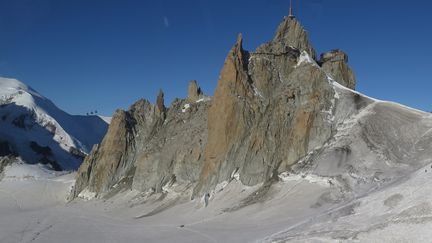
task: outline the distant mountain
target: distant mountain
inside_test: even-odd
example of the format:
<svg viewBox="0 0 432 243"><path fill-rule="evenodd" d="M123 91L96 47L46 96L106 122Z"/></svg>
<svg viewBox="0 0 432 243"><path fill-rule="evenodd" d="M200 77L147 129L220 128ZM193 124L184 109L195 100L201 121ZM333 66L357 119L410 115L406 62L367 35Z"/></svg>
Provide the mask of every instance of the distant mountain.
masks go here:
<svg viewBox="0 0 432 243"><path fill-rule="evenodd" d="M23 83L14 79L0 78L0 156L13 153L24 161L31 164L40 163L50 165L53 169L60 170L73 170L78 168L86 154L90 151L93 145L100 143L107 130L108 123L98 116L77 116L68 114L57 107L51 101Z"/></svg>

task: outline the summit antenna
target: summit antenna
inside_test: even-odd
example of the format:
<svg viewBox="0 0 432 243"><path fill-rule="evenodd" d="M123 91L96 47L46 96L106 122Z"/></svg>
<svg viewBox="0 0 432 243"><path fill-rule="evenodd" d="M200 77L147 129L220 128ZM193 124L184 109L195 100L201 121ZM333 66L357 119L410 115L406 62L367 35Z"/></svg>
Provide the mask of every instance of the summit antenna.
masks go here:
<svg viewBox="0 0 432 243"><path fill-rule="evenodd" d="M295 18L295 16L293 14L292 0L290 0L290 1L289 16L287 17L291 18Z"/></svg>

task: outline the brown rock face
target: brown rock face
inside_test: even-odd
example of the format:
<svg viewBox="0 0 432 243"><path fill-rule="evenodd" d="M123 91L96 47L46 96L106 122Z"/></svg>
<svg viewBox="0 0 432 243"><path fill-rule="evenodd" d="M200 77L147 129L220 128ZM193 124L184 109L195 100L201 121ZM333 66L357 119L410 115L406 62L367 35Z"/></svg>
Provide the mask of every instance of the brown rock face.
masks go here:
<svg viewBox="0 0 432 243"><path fill-rule="evenodd" d="M339 50L332 50L332 51L321 54L320 63L324 71L328 73L333 79L342 85L354 90L356 86L356 81L354 73L348 65L348 57L343 51Z"/></svg>
<svg viewBox="0 0 432 243"><path fill-rule="evenodd" d="M229 53L225 61L214 97L214 100L208 114L208 131L209 137L204 154L205 158L205 164L201 176L200 181L206 185L198 185L206 187L219 181L216 175L214 177L214 172L219 170L221 165L230 149L241 137L245 132L246 126L246 122L242 111L248 108L244 101L253 97L253 93L247 72L247 61L248 53L243 50L242 45L242 35L240 34L235 45Z"/></svg>
<svg viewBox="0 0 432 243"><path fill-rule="evenodd" d="M78 196L78 194L88 186L89 191L100 192L108 191L113 184L121 177L125 174L125 170L129 169L127 165L127 159L126 155L132 150L134 145L132 141L134 136L133 132L135 122L132 121L132 117L126 112L118 110L113 117L107 133L100 146L96 145L93 148L89 156L86 157L78 172L77 179L74 190L74 196Z"/></svg>
<svg viewBox="0 0 432 243"><path fill-rule="evenodd" d="M193 102L195 102L201 98L203 94L201 90L196 81L197 80L193 80L189 82L188 95L188 101Z"/></svg>
<svg viewBox="0 0 432 243"><path fill-rule="evenodd" d="M208 126L208 141L205 151L204 167L198 184L195 190L195 194L200 195L212 189L216 184L229 179L234 171L238 171L243 185L253 185L270 180L279 173L287 170L295 163L309 152L327 141L332 134L331 123L323 111L332 112L332 102L334 91L329 84L326 73L322 71L318 65L311 63L300 63L300 52L315 54L309 43L305 32L295 19L286 18L280 26L273 41L259 47L255 53L249 53L243 50L241 35L227 57L222 71L209 113Z"/></svg>

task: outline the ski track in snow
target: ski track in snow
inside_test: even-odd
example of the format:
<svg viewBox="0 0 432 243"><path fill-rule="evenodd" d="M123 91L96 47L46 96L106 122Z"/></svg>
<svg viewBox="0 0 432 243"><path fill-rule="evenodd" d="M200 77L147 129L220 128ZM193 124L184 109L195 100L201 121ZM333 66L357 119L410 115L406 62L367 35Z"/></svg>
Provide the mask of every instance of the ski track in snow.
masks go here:
<svg viewBox="0 0 432 243"><path fill-rule="evenodd" d="M22 208L14 194L8 191L2 190L0 188L0 193L3 193L13 199L14 202L16 207L17 207L18 210L22 210Z"/></svg>
<svg viewBox="0 0 432 243"><path fill-rule="evenodd" d="M218 243L218 241L210 236L199 231L190 229L191 228L182 228L182 230L188 231L194 234L196 234L204 238L210 242L214 243Z"/></svg>

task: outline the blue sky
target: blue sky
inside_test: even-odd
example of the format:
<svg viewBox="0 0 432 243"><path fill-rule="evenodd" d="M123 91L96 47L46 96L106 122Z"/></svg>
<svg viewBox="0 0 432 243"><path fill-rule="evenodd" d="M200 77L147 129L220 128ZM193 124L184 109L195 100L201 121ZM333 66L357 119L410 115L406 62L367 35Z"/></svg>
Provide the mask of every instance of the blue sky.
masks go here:
<svg viewBox="0 0 432 243"><path fill-rule="evenodd" d="M126 108L142 96L153 102L160 87L165 91L167 104L175 97L186 97L188 80L196 79L206 94L213 94L226 54L234 43L238 33L243 32L245 48L252 51L259 45L271 39L277 26L288 11L289 0L190 0L186 1L170 0L146 1L127 0L0 0L0 76L18 78L52 100L61 108L73 114L84 114L89 111L96 110L105 115L111 115L116 108ZM394 101L428 111L432 110L432 45L432 28L431 1L417 0L410 1L394 0L367 1L347 0L294 0L295 14L308 31L311 41L318 53L337 48L344 50L350 56L350 63L357 77L359 91L376 98Z"/></svg>

